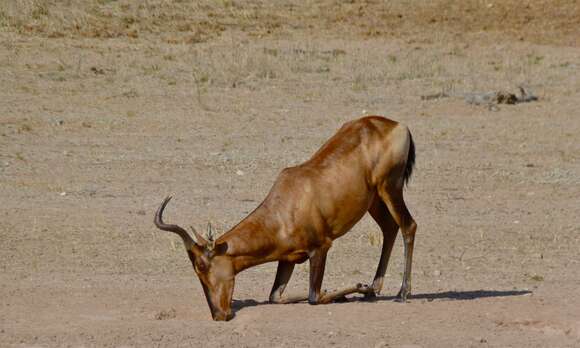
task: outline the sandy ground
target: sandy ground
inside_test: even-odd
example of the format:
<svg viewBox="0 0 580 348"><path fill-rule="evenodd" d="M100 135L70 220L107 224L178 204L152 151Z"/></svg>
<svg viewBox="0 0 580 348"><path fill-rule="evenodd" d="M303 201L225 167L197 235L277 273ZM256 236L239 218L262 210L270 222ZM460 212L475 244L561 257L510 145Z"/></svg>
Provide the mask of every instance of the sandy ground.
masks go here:
<svg viewBox="0 0 580 348"><path fill-rule="evenodd" d="M250 346L493 347L580 347L580 131L580 49L571 24L578 2L566 1L570 10L550 21L526 6L548 30L536 37L519 21L485 23L485 15L473 27L488 25L495 31L459 30L464 22L451 20L467 9L458 8L440 25L417 15L418 28L373 32L351 30L348 23L335 30L310 12L293 28L282 15L261 26L229 25L199 34L202 40L182 40L187 30L154 32L131 26L139 35L88 35L81 30L69 35L66 26L40 18L30 28L15 22L0 32L0 333L0 347L105 346ZM412 298L405 305L392 301L402 280L402 244L399 237L388 270L383 295L375 302L358 301L320 306L304 304L271 305L266 302L277 265L266 264L238 274L234 297L235 319L226 323L212 322L200 285L177 237L154 229L153 213L166 194L174 195L165 220L202 229L210 221L223 233L261 202L280 169L305 161L344 122L366 114L381 114L407 124L413 133L417 149L417 165L405 199L419 226L416 239ZM331 248L323 287L334 289L372 280L379 257L380 232L367 216ZM524 84L540 98L535 102L494 107L467 105L463 94L512 89ZM307 291L307 263L297 267L287 292L296 293ZM256 11L256 18L234 6L241 24L268 17ZM449 94L449 98L422 101L421 96L441 92ZM292 13L290 3L280 13Z"/></svg>

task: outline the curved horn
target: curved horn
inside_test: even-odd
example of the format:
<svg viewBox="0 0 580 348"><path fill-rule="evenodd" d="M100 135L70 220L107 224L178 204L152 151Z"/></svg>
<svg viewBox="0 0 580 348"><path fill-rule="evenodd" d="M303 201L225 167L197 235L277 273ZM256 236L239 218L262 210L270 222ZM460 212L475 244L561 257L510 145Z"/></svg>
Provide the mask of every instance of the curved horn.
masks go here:
<svg viewBox="0 0 580 348"><path fill-rule="evenodd" d="M164 224L162 217L163 212L167 204L168 204L172 197L168 195L162 203L156 212L154 222L157 228L166 231L173 232L179 235L182 239L185 245L186 249L190 250L192 246L196 244L195 242L187 232L186 230L177 225L169 224Z"/></svg>

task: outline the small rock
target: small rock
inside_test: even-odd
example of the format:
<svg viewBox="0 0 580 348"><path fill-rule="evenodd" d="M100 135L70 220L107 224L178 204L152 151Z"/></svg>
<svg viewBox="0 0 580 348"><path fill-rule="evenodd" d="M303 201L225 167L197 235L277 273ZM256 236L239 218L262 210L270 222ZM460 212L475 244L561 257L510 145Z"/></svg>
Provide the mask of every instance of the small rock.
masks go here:
<svg viewBox="0 0 580 348"><path fill-rule="evenodd" d="M433 275L435 276L439 276L441 275L441 271L439 270L435 270L434 272L433 270Z"/></svg>
<svg viewBox="0 0 580 348"><path fill-rule="evenodd" d="M93 67L90 68L90 69L93 73L97 75L101 75L105 74L105 70L101 68L93 66Z"/></svg>
<svg viewBox="0 0 580 348"><path fill-rule="evenodd" d="M60 196L66 196L67 194L67 192L63 192L65 191L61 192L60 191Z"/></svg>
<svg viewBox="0 0 580 348"><path fill-rule="evenodd" d="M389 346L387 342L383 341L381 341L377 342L374 346L374 348L382 348L387 347Z"/></svg>
<svg viewBox="0 0 580 348"><path fill-rule="evenodd" d="M155 316L154 316L156 320L163 320L172 319L176 317L176 310L173 308L172 308L168 310L163 310L155 314Z"/></svg>
<svg viewBox="0 0 580 348"><path fill-rule="evenodd" d="M237 170L236 173L238 176L243 176L245 173L241 170Z"/></svg>
<svg viewBox="0 0 580 348"><path fill-rule="evenodd" d="M449 97L449 95L447 93L443 92L438 92L438 93L426 95L422 95L421 98L421 100L425 100L426 101L431 100L435 100Z"/></svg>

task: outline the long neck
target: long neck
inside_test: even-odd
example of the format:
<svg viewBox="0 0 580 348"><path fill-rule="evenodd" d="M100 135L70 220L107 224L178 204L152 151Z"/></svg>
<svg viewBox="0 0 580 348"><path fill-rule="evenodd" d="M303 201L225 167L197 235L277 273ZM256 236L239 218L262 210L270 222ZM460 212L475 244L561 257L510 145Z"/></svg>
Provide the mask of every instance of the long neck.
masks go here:
<svg viewBox="0 0 580 348"><path fill-rule="evenodd" d="M276 237L279 227L279 225L270 219L268 214L259 207L247 217L229 231L219 238L216 243L221 243L226 242L228 247L225 255L231 257L236 274L246 269L260 264L277 260L280 254L277 249Z"/></svg>

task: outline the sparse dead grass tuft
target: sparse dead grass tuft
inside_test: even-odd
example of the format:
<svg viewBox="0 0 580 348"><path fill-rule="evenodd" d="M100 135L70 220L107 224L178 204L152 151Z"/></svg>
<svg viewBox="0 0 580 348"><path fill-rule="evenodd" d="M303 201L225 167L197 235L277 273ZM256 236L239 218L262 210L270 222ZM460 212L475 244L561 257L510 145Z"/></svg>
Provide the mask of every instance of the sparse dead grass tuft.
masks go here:
<svg viewBox="0 0 580 348"><path fill-rule="evenodd" d="M286 1L268 4L258 0L222 1L203 0L194 2L175 0L152 0L144 2L101 0L70 0L65 2L52 0L7 0L0 3L0 27L23 34L50 37L94 37L101 38L159 36L174 44L184 43L191 44L206 42L220 36L224 31L243 32L254 38L285 35L297 31L364 38L399 37L409 38L420 32L432 31L453 33L460 36L471 33L492 32L499 33L498 40L527 40L535 42L553 42L578 45L580 9L574 0L540 1L523 5L519 2L511 0L495 3L491 6L478 0L469 0L451 4L446 0L437 0L428 2L399 0L384 2L345 2L337 0L322 0L315 4Z"/></svg>

